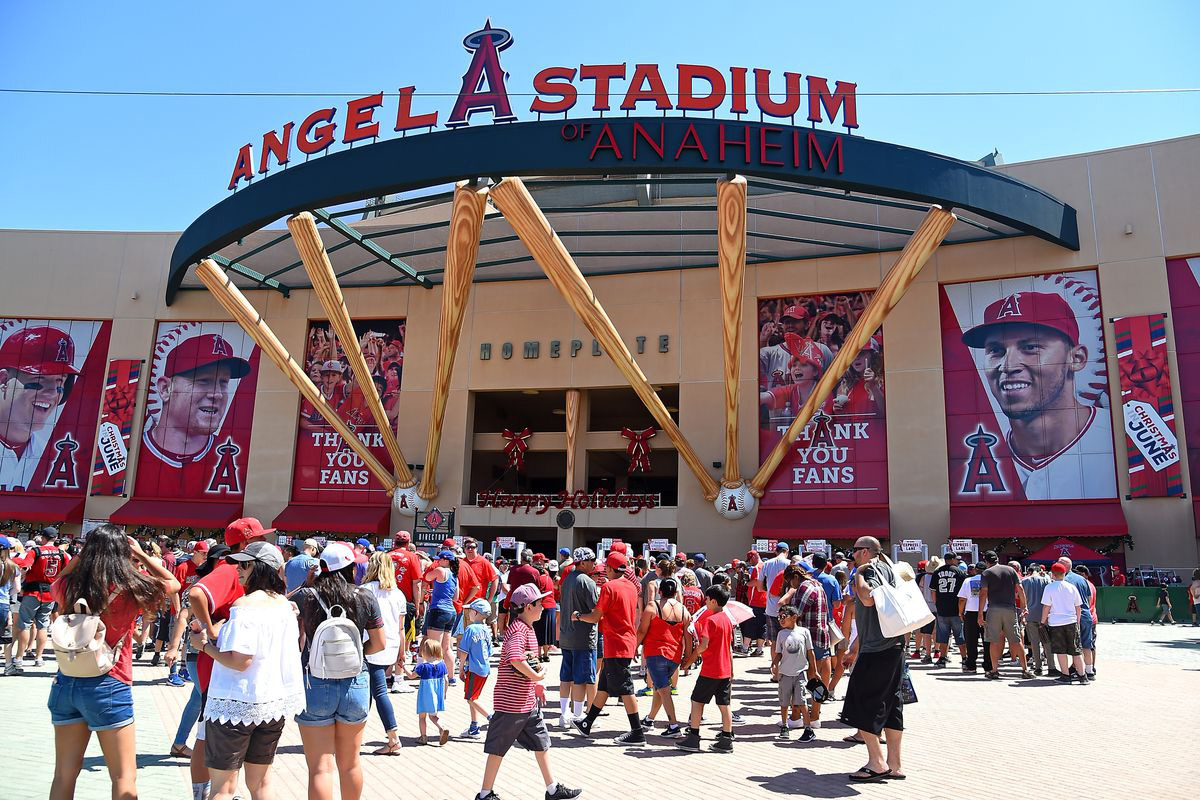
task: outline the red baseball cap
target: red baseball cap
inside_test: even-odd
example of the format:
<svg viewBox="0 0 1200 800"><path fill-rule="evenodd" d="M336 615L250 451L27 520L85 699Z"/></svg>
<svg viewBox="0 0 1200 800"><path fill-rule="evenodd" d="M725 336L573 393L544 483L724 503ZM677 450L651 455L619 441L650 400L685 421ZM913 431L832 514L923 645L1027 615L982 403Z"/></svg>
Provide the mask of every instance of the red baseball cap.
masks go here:
<svg viewBox="0 0 1200 800"><path fill-rule="evenodd" d="M612 544L611 552L628 553L628 545L621 540L615 539Z"/></svg>
<svg viewBox="0 0 1200 800"><path fill-rule="evenodd" d="M687 557L686 553L680 552L676 552L674 559L677 561L686 561Z"/></svg>
<svg viewBox="0 0 1200 800"><path fill-rule="evenodd" d="M737 559L733 559L731 563L732 568L736 568L740 566L742 562L741 561Z"/></svg>
<svg viewBox="0 0 1200 800"><path fill-rule="evenodd" d="M813 339L806 337L802 337L789 332L785 337L785 345L794 360L813 365L819 372L824 370L824 358L821 349Z"/></svg>
<svg viewBox="0 0 1200 800"><path fill-rule="evenodd" d="M786 308L781 316L781 320L789 317L798 320L804 320L809 316L807 308L799 306L793 305Z"/></svg>
<svg viewBox="0 0 1200 800"><path fill-rule="evenodd" d="M533 554L532 559L533 561L537 562L546 561L546 556L542 553L538 552Z"/></svg>
<svg viewBox="0 0 1200 800"><path fill-rule="evenodd" d="M195 552L207 553L211 548L206 540L200 540L195 543L193 550Z"/></svg>
<svg viewBox="0 0 1200 800"><path fill-rule="evenodd" d="M225 544L231 548L253 539L260 538L273 533L275 529L264 529L261 523L257 518L245 517L236 520L228 525L225 531Z"/></svg>
<svg viewBox="0 0 1200 800"><path fill-rule="evenodd" d="M456 546L456 542L452 537L448 537L443 541L442 546L444 549L448 549L453 550Z"/></svg>
<svg viewBox="0 0 1200 800"><path fill-rule="evenodd" d="M229 342L218 334L203 334L185 340L173 348L167 357L164 369L164 376L168 378L217 364L223 364L230 369L232 379L241 378L248 374L251 368L249 362L237 356Z"/></svg>
<svg viewBox="0 0 1200 800"><path fill-rule="evenodd" d="M622 570L628 567L628 560L624 553L615 550L606 557L605 563L607 567L618 570Z"/></svg>
<svg viewBox="0 0 1200 800"><path fill-rule="evenodd" d="M1022 323L1049 328L1065 336L1073 346L1079 342L1079 331L1075 316L1065 299L1057 294L1038 292L1016 292L992 303L985 308L983 323L968 330L962 336L963 343L972 348L982 348L991 329L1000 325Z"/></svg>
<svg viewBox="0 0 1200 800"><path fill-rule="evenodd" d="M1059 572L1064 574L1068 572L1068 568L1064 563L1060 562L1054 562L1050 568L1052 572Z"/></svg>
<svg viewBox="0 0 1200 800"><path fill-rule="evenodd" d="M407 544L407 543L411 542L411 535L408 531L402 530L397 532L394 538L399 543Z"/></svg>
<svg viewBox="0 0 1200 800"><path fill-rule="evenodd" d="M0 347L0 368L15 369L32 374L45 376L66 375L79 375L79 370L74 367L75 345L70 335L57 328L46 326L24 328L12 334Z"/></svg>

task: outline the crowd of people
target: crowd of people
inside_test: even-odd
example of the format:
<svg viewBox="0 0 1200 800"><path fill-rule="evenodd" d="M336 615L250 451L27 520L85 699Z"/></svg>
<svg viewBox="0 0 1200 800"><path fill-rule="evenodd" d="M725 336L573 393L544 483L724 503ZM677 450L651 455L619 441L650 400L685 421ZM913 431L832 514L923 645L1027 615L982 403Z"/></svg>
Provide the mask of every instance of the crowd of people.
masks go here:
<svg viewBox="0 0 1200 800"><path fill-rule="evenodd" d="M241 775L255 800L276 798L271 765L289 719L299 728L312 800L361 797L363 731L373 705L388 739L371 756L400 756L402 727L416 728L420 745L447 746L451 739L482 739L487 760L477 798L499 800L494 787L504 758L515 743L533 752L550 800L580 795L551 771L551 734L595 738L610 698L623 707L628 728L614 742L630 749L656 743L692 753L704 749L700 721L712 704L721 724L707 749L732 753L741 717L735 708L734 657L761 659L778 694L778 740L808 743L819 738L826 705L840 701L846 743L866 745L867 763L847 777L852 783L903 780L904 704L912 699L909 662L945 668L956 650L962 671L997 679L1008 662L1026 679L1047 673L1064 683L1096 680L1096 589L1086 568L1064 558L1047 566L1004 563L990 550L975 564L952 552L912 566L888 559L877 539L862 536L847 553L794 553L781 541L770 559L755 550L725 565L710 565L703 553L639 557L618 539L607 553L563 548L555 560L525 548L513 562L484 553L469 536L426 554L401 530L390 553L369 543L309 540L279 548L258 520L244 517L229 525L222 539L190 542L176 550L163 538L140 543L115 525L101 525L81 541L64 542L49 528L27 544L0 536L0 633L7 676L22 674L28 655L40 667L50 642L58 669L47 701L55 733L55 768L50 800L72 798L92 731L100 740L116 799L137 797L132 668L137 659L169 667L168 683L191 687L170 755L189 759L194 798L235 798ZM904 635L886 635L875 604L876 589L915 580L934 620ZM416 725L397 720L391 694L415 692ZM687 706L676 708L677 683L692 670L698 671ZM447 710L453 704L470 723L461 733L451 733ZM1199 570L1189 588L1194 624L1200 593ZM556 715L547 696L559 654ZM488 683L493 687L490 712L482 697ZM638 697L653 698L645 717Z"/></svg>

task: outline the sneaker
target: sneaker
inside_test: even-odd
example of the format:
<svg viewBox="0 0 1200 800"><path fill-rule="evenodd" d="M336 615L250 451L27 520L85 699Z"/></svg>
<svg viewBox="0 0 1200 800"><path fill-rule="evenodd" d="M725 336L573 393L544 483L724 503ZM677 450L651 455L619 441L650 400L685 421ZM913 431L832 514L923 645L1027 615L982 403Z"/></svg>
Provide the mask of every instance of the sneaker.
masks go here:
<svg viewBox="0 0 1200 800"><path fill-rule="evenodd" d="M192 682L192 677L189 670L185 667L181 667L177 674L185 681L188 682Z"/></svg>
<svg viewBox="0 0 1200 800"><path fill-rule="evenodd" d="M684 731L684 725L678 723L674 724L669 724L661 735L667 738L673 738L681 735Z"/></svg>
<svg viewBox="0 0 1200 800"><path fill-rule="evenodd" d="M653 690L650 686L646 686L640 690L635 693L635 696L640 697L647 697L653 695Z"/></svg>
<svg viewBox="0 0 1200 800"><path fill-rule="evenodd" d="M14 676L22 673L23 670L16 661L10 661L6 666L3 674L6 676Z"/></svg>
<svg viewBox="0 0 1200 800"><path fill-rule="evenodd" d="M927 654L923 656L920 663L924 665L932 664L933 658Z"/></svg>
<svg viewBox="0 0 1200 800"><path fill-rule="evenodd" d="M744 724L745 722L744 718L738 713L734 713L731 715L731 719L734 724Z"/></svg>
<svg viewBox="0 0 1200 800"><path fill-rule="evenodd" d="M762 656L764 651L761 647L756 647L748 654L752 657L758 657Z"/></svg>
<svg viewBox="0 0 1200 800"><path fill-rule="evenodd" d="M990 680L998 680L1001 678L1000 673L996 670L993 670L985 672L985 677Z"/></svg>
<svg viewBox="0 0 1200 800"><path fill-rule="evenodd" d="M44 660L41 656L34 659L33 666L36 667L40 667L44 666Z"/></svg>
<svg viewBox="0 0 1200 800"><path fill-rule="evenodd" d="M729 753L733 753L733 735L721 731L717 736L710 750L714 752Z"/></svg>
<svg viewBox="0 0 1200 800"><path fill-rule="evenodd" d="M682 739L676 742L676 745L679 749L692 752L700 752L701 748L701 742L700 735L698 730L688 728Z"/></svg>
<svg viewBox="0 0 1200 800"><path fill-rule="evenodd" d="M545 792L545 800L569 800L577 797L582 793L582 789L577 789L566 787L563 783L558 783L554 793Z"/></svg>
<svg viewBox="0 0 1200 800"><path fill-rule="evenodd" d="M591 730L585 719L575 719L570 722L577 731L586 737L591 738Z"/></svg>
<svg viewBox="0 0 1200 800"><path fill-rule="evenodd" d="M943 668L947 667L948 663L947 658L939 658L935 663L935 667L939 668Z"/></svg>
<svg viewBox="0 0 1200 800"><path fill-rule="evenodd" d="M806 727L803 732L799 738L799 741L804 742L808 742L813 740L816 738L816 734L812 727Z"/></svg>
<svg viewBox="0 0 1200 800"><path fill-rule="evenodd" d="M1051 667L1046 670L1046 675L1052 677L1057 677L1063 674L1055 667Z"/></svg>
<svg viewBox="0 0 1200 800"><path fill-rule="evenodd" d="M654 720L648 716L641 720L641 727L645 730L652 730L654 727Z"/></svg>
<svg viewBox="0 0 1200 800"><path fill-rule="evenodd" d="M1069 676L1060 673L1059 676L1054 679L1056 682L1064 684L1071 684L1073 679Z"/></svg>
<svg viewBox="0 0 1200 800"><path fill-rule="evenodd" d="M494 791L489 790L487 794L482 796L481 800L502 800ZM475 796L478 798L478 795Z"/></svg>
<svg viewBox="0 0 1200 800"><path fill-rule="evenodd" d="M1043 675L1043 668L1041 667L1036 667L1033 671L1035 676L1039 676L1039 677Z"/></svg>
<svg viewBox="0 0 1200 800"><path fill-rule="evenodd" d="M963 666L961 671L965 674L977 674L977 667L973 667Z"/></svg>
<svg viewBox="0 0 1200 800"><path fill-rule="evenodd" d="M140 661L144 653L145 646L140 644L134 648L133 660Z"/></svg>
<svg viewBox="0 0 1200 800"><path fill-rule="evenodd" d="M457 679L451 676L448 680L448 685L451 686L456 686L457 684Z"/></svg>
<svg viewBox="0 0 1200 800"><path fill-rule="evenodd" d="M779 725L779 731L776 737L781 740L790 740L790 730L789 725L785 724Z"/></svg>
<svg viewBox="0 0 1200 800"><path fill-rule="evenodd" d="M156 667L160 665L161 659L161 652L155 652L151 660L151 667Z"/></svg>
<svg viewBox="0 0 1200 800"><path fill-rule="evenodd" d="M178 673L173 673L168 677L167 681L169 685L179 687L186 685L186 681L181 678Z"/></svg>
<svg viewBox="0 0 1200 800"><path fill-rule="evenodd" d="M481 735L481 731L477 723L472 722L468 728L460 734L460 738L477 738Z"/></svg>
<svg viewBox="0 0 1200 800"><path fill-rule="evenodd" d="M1071 666L1069 670L1069 677L1073 679L1078 678L1079 674L1075 667Z"/></svg>
<svg viewBox="0 0 1200 800"><path fill-rule="evenodd" d="M1084 674L1078 676L1078 682L1085 685L1090 683L1088 675Z"/></svg>
<svg viewBox="0 0 1200 800"><path fill-rule="evenodd" d="M646 739L643 731L631 731L616 737L615 743L622 746L642 746L646 744Z"/></svg>

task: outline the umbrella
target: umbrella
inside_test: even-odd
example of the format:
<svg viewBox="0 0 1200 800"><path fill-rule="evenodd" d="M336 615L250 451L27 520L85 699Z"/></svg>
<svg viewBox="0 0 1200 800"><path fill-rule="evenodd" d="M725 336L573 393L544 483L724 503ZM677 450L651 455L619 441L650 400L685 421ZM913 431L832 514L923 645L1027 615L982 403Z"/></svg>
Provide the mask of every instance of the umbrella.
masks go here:
<svg viewBox="0 0 1200 800"><path fill-rule="evenodd" d="M724 607L723 612L731 621L735 626L754 617L753 610L745 604L737 601L728 601ZM712 613L706 608L693 618L689 631L695 633L695 624L702 619Z"/></svg>

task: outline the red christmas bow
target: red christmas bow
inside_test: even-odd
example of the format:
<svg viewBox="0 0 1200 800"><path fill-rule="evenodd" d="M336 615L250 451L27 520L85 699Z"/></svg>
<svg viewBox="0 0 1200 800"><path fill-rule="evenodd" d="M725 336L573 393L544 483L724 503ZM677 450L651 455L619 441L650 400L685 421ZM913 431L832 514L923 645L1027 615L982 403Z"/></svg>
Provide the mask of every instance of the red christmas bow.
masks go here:
<svg viewBox="0 0 1200 800"><path fill-rule="evenodd" d="M649 439L656 435L656 430L653 426L640 431L635 431L624 427L621 432L622 437L628 439L627 454L630 460L627 472L631 474L636 471L641 471L647 473L651 472L649 456Z"/></svg>
<svg viewBox="0 0 1200 800"><path fill-rule="evenodd" d="M528 448L528 441L532 435L531 430L527 427L521 431L515 433L507 428L503 430L502 435L506 442L503 450L508 458L508 465L516 468L518 472L524 472L524 455Z"/></svg>

